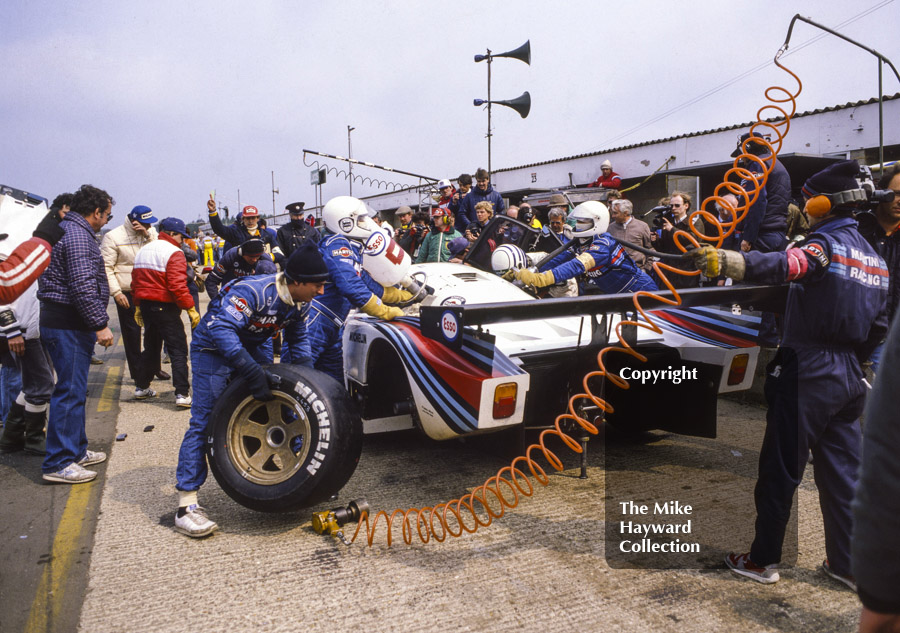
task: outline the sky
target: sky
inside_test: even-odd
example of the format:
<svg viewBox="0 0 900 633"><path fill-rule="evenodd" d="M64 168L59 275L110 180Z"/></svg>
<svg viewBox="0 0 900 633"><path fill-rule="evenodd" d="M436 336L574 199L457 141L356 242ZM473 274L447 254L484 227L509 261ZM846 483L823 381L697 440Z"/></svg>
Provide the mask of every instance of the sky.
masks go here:
<svg viewBox="0 0 900 633"><path fill-rule="evenodd" d="M232 210L252 203L265 215L273 212L273 174L276 212L294 200L313 205L312 160L302 150L347 156L350 125L353 158L434 178L451 178L487 165L487 112L471 102L487 98L487 63L474 63L475 54L508 52L531 40L532 63L496 57L491 66L491 98L509 100L529 91L532 110L525 120L510 108L493 106L492 166L495 170L752 121L765 101L765 87L793 81L771 63L797 13L859 41L900 65L900 4L891 0L835 1L745 0L631 0L627 2L469 1L336 0L329 2L200 0L155 2L4 0L0 8L0 183L50 198L88 182L113 194L120 219L136 204L150 205L157 217L177 216L189 222L202 216L211 191ZM797 107L802 112L878 96L878 62L872 54L799 21L783 61L804 82ZM353 174L411 186L417 179L356 166ZM348 180L329 173L323 199L349 193ZM900 92L894 73L884 67L884 94ZM362 196L387 191L356 182L352 194ZM336 160L318 159L332 167L347 168Z"/></svg>

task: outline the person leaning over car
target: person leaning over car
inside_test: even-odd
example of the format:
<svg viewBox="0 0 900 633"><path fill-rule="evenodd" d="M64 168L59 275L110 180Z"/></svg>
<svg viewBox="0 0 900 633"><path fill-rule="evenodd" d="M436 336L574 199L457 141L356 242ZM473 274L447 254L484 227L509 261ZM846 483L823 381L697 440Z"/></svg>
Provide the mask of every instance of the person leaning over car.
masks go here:
<svg viewBox="0 0 900 633"><path fill-rule="evenodd" d="M412 296L409 292L392 286L386 287L377 282L362 266L364 245L378 229L361 200L348 196L339 196L328 201L323 208L322 215L326 231L318 246L331 275L332 283L328 284L322 296L313 300L307 324L314 367L344 384L342 336L345 322L352 308L356 308L363 313L386 321L403 315L402 309L388 304L409 301Z"/></svg>
<svg viewBox="0 0 900 633"><path fill-rule="evenodd" d="M570 217L576 221L576 229L572 233L572 239L580 241L574 248L564 251L542 266L545 272L534 272L526 268L515 271L515 278L528 285L538 288L549 286L576 277L583 277L585 283L597 289L601 294L615 294L642 290L653 291L658 289L649 276L641 270L607 231L609 223L609 213L605 206L599 201L588 201L577 205Z"/></svg>
<svg viewBox="0 0 900 633"><path fill-rule="evenodd" d="M196 328L191 341L191 366L195 396L191 409L191 419L180 448L176 473L176 488L180 494L174 529L194 539L207 536L218 528L198 503L198 492L208 474L205 452L206 431L212 409L232 377L245 379L254 398L264 401L273 400L267 373L260 364L271 362L262 350L264 343L283 330L283 345L289 348L293 365L312 366L305 316L311 299L321 294L330 275L322 256L313 242L305 242L286 259L284 273L237 279L225 285Z"/></svg>

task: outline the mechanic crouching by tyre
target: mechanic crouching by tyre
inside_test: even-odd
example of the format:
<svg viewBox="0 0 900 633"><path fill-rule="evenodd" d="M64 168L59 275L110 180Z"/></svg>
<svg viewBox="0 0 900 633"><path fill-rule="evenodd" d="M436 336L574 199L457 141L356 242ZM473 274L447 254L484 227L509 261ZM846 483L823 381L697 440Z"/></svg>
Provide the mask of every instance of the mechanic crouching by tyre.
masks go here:
<svg viewBox="0 0 900 633"><path fill-rule="evenodd" d="M263 350L264 344L283 329L283 344L289 347L294 364L312 366L305 324L306 305L322 292L330 273L314 243L310 242L302 245L287 259L283 273L236 280L224 286L194 331L191 344L192 379L194 390L190 424L181 445L176 473L176 488L179 492L179 505L175 519L175 530L197 539L209 535L218 528L198 503L198 491L206 479L208 472L205 455L206 433L211 411L230 378L243 378L254 398L265 402L273 399L269 384L270 377L260 364L270 362Z"/></svg>
<svg viewBox="0 0 900 633"><path fill-rule="evenodd" d="M812 233L797 246L782 252L734 252L706 246L689 251L695 266L712 279L722 275L734 279L770 283L791 282L784 314L784 336L774 359L768 366L764 390L768 404L767 423L759 460L759 472L754 494L757 514L754 539L749 552L727 554L726 563L735 573L765 584L776 583L787 524L790 518L793 499L811 452L824 524L826 557L822 567L825 574L855 590L850 564L851 504L859 474L861 437L859 417L864 407L867 389L861 365L883 338L887 328L886 306L888 273L884 262L859 234L852 213L867 196L856 180L860 168L855 160L839 162L812 176L802 187Z"/></svg>
<svg viewBox="0 0 900 633"><path fill-rule="evenodd" d="M657 287L651 278L635 264L622 247L607 232L610 216L605 205L597 201L588 201L578 205L568 218L575 221L575 229L571 234L572 239L579 242L570 249L565 251L543 266L546 272L535 272L525 268L517 270L514 278L528 285L540 288L552 285L574 277L584 276L584 280L599 290L600 294L615 294L642 290L655 291Z"/></svg>
<svg viewBox="0 0 900 633"><path fill-rule="evenodd" d="M362 201L351 196L338 196L325 204L322 214L326 233L318 246L331 275L331 282L322 295L312 302L307 324L314 368L328 374L344 385L342 342L343 325L351 309L355 307L366 314L386 320L403 315L402 309L385 304L409 301L412 296L409 292L393 287L385 287L373 279L362 267L363 245L373 232L379 230Z"/></svg>

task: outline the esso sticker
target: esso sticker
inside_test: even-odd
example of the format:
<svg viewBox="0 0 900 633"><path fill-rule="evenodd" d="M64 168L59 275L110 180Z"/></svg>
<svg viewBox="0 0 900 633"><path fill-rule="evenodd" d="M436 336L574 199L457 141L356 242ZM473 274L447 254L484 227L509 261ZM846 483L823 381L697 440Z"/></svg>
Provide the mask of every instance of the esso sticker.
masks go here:
<svg viewBox="0 0 900 633"><path fill-rule="evenodd" d="M365 247L367 254L373 255L378 255L386 249L387 240L383 233L376 232L372 234L367 242Z"/></svg>
<svg viewBox="0 0 900 633"><path fill-rule="evenodd" d="M453 312L447 311L441 317L441 329L446 339L450 342L455 341L459 334L459 324L457 318Z"/></svg>

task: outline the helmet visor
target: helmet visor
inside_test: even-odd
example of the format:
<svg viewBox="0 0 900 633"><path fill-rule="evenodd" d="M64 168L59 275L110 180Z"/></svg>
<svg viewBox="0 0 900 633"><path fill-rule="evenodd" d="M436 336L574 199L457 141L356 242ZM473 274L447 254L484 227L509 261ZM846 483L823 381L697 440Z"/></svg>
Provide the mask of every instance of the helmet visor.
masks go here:
<svg viewBox="0 0 900 633"><path fill-rule="evenodd" d="M577 218L576 221L576 230L580 232L592 229L595 223L593 219L587 218Z"/></svg>

